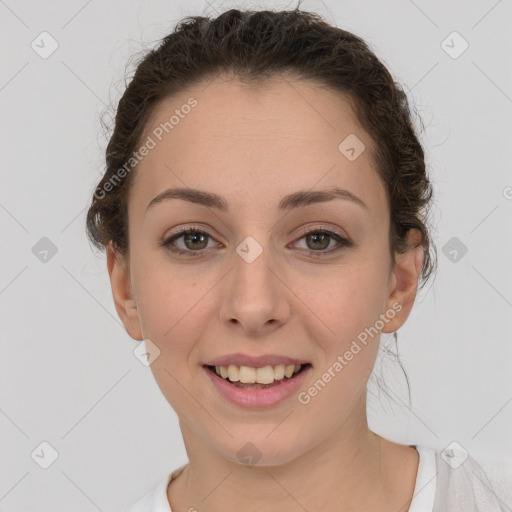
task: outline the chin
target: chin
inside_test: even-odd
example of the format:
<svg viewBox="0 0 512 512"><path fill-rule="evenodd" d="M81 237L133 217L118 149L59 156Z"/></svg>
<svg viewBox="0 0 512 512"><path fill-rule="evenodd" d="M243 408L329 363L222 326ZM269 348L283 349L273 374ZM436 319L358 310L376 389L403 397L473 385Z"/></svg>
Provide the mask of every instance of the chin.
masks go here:
<svg viewBox="0 0 512 512"><path fill-rule="evenodd" d="M280 466L290 463L302 454L297 451L298 442L293 440L291 436L287 437L283 435L279 436L275 432L269 435L266 433L272 431L272 429L266 429L263 435L250 435L242 436L246 439L236 441L230 440L228 450L218 450L222 456L239 465L249 467L263 467ZM275 438L269 439L275 434ZM261 434L261 427L259 431Z"/></svg>

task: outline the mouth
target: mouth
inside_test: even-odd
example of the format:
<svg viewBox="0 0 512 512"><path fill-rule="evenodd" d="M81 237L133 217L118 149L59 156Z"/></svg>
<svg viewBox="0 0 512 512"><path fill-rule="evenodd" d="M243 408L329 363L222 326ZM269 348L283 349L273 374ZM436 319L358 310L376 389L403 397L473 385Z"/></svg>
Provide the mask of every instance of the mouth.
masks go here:
<svg viewBox="0 0 512 512"><path fill-rule="evenodd" d="M220 366L204 365L204 367L218 377L234 387L246 389L266 389L276 387L296 378L302 373L313 366L309 363L304 364L290 365L269 365L260 368L240 367L236 365Z"/></svg>

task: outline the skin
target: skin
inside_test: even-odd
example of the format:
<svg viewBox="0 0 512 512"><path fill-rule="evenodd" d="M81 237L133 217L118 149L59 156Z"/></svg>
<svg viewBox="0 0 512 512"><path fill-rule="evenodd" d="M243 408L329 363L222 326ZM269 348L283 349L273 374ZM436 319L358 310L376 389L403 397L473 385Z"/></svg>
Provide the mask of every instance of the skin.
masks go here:
<svg viewBox="0 0 512 512"><path fill-rule="evenodd" d="M213 387L202 365L217 356L235 352L285 354L310 361L314 368L301 390L307 390L347 350L358 335L399 302L401 309L381 330L392 334L406 321L414 302L422 260L421 246L397 257L393 268L389 253L389 210L385 189L376 172L371 154L372 141L357 120L345 96L304 80L275 78L258 88L247 87L232 77L218 77L207 86L203 82L161 103L148 124L146 136L192 96L199 104L139 163L130 192L128 211L130 248L129 259L116 252L110 243L107 249L107 263L116 309L129 335L136 340L150 339L162 352L150 366L160 389L177 414L189 460L188 466L168 487L167 497L174 512L195 509L227 512L243 510L295 511L300 509L330 511L406 511L412 498L419 459L416 449L392 442L368 430L366 411L366 386L377 357L380 332L305 406L294 396L275 406L250 411L225 401ZM348 189L364 201L366 209L348 201L336 200L298 208L284 215L276 210L281 197L299 190L319 190L333 186ZM150 200L172 186L197 188L222 195L230 205L229 214L180 200L167 200L145 211ZM209 235L207 241L186 244L182 236L174 245L190 252L206 246L201 257L179 257L158 243L192 222ZM315 258L307 254L325 248L298 231L305 226L312 229L337 229L355 245L327 254L338 243L332 238L323 256ZM353 132L367 147L355 161L350 161L337 149L340 142ZM246 236L252 236L264 250L250 265L234 251ZM255 465L244 465L236 455L249 440L263 454ZM418 231L410 230L409 243L419 242Z"/></svg>

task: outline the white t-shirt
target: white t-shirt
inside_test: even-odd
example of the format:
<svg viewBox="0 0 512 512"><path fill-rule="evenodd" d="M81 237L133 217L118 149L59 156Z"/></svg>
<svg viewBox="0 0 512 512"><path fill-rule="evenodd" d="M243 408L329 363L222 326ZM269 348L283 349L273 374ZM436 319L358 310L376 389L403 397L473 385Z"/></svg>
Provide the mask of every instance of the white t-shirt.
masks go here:
<svg viewBox="0 0 512 512"><path fill-rule="evenodd" d="M416 445L419 456L419 464L412 501L408 512L510 512L512 508L512 483L503 479L491 483L489 476L478 462L469 457L459 466L457 461L459 457L464 458L464 454L456 450L451 453L450 464L442 457L442 452L426 446ZM167 489L171 480L179 475L187 465L185 464L164 477L153 490L149 492L132 505L126 512L172 512L167 497Z"/></svg>

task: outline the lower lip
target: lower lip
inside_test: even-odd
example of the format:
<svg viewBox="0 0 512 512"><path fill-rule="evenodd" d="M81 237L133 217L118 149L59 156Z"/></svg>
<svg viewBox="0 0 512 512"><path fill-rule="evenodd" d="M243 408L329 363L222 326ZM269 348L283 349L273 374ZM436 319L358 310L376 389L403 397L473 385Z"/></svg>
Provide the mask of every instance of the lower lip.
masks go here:
<svg viewBox="0 0 512 512"><path fill-rule="evenodd" d="M282 382L270 388L254 389L249 389L239 388L231 384L203 365L203 370L207 373L218 392L223 396L233 403L239 406L249 408L261 408L273 406L287 399L297 391L313 366L308 366L294 377Z"/></svg>

